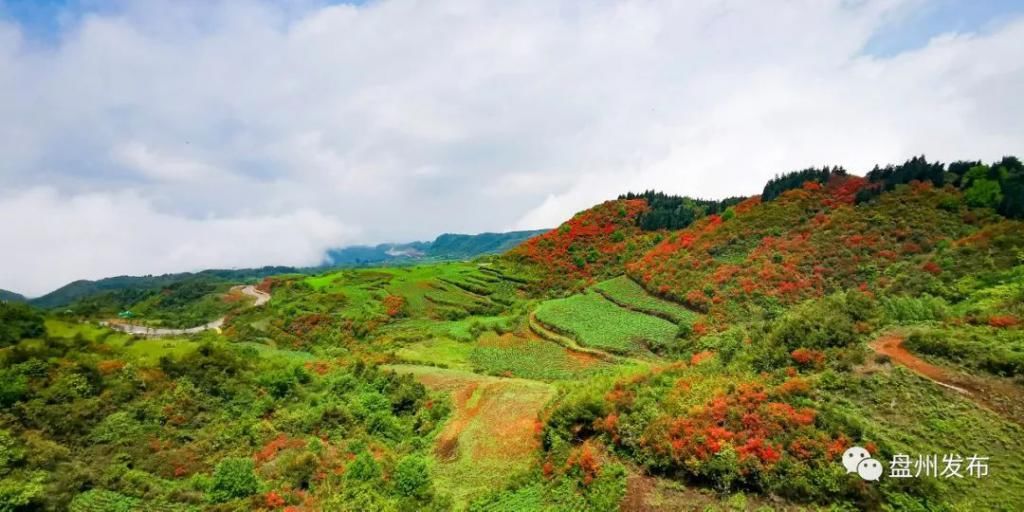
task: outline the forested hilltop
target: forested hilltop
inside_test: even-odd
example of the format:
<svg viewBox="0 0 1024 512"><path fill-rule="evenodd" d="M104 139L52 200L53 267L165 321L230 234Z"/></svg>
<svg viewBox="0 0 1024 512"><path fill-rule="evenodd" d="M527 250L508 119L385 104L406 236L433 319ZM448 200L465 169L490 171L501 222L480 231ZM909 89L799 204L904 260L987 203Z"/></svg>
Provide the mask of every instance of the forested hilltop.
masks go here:
<svg viewBox="0 0 1024 512"><path fill-rule="evenodd" d="M768 182L760 196L713 200L642 191L601 203L505 252L472 260L296 273L289 269L219 278L148 283L142 291L125 288L75 289L73 300L48 310L12 300L0 303L0 511L313 510L1014 510L1024 506L1024 168L1018 158L941 164L919 157L857 175L838 167L811 168L780 175ZM920 476L869 481L845 470L839 459L849 447L861 446L888 468L896 456L986 456L987 475L969 474L964 460L960 477ZM99 325L100 321L187 328L223 316L220 326L189 336L137 337ZM271 296L265 305L238 290L246 283ZM451 238L442 244L457 252L463 241Z"/></svg>

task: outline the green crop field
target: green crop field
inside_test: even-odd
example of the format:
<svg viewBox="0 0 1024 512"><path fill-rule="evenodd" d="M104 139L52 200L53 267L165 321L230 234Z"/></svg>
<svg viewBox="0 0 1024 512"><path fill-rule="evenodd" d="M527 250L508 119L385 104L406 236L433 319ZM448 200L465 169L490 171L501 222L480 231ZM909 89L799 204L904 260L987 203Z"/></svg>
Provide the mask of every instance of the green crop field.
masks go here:
<svg viewBox="0 0 1024 512"><path fill-rule="evenodd" d="M458 341L445 337L436 337L421 341L407 344L395 352L397 357L402 361L417 364L440 366L446 368L470 370L471 366L468 361L473 350L472 342Z"/></svg>
<svg viewBox="0 0 1024 512"><path fill-rule="evenodd" d="M535 314L538 320L557 331L569 335L585 346L623 354L640 353L648 349L656 349L670 344L679 330L676 325L661 318L629 310L618 306L593 291L565 298L547 301L538 306Z"/></svg>
<svg viewBox="0 0 1024 512"><path fill-rule="evenodd" d="M686 323L691 324L695 322L699 315L688 309L678 304L657 298L651 295L639 285L627 276L621 276L595 284L592 288L611 301L623 307L648 314L661 317L678 324Z"/></svg>
<svg viewBox="0 0 1024 512"><path fill-rule="evenodd" d="M515 283L495 277L494 273L484 273L477 264L454 262L393 268L367 269L352 269L304 278L304 283L318 293L335 294L344 298L343 315L350 318L384 313L386 309L382 304L387 296L401 297L403 301L403 314L412 317L427 317L442 320L455 320L473 315L489 315L500 311L506 305L512 302L516 287Z"/></svg>
<svg viewBox="0 0 1024 512"><path fill-rule="evenodd" d="M502 375L541 380L555 380L579 378L608 368L609 364L590 355L575 353L548 340L523 338L510 334L500 336L488 332L480 338L469 354L470 360L475 368L484 373L495 375Z"/></svg>

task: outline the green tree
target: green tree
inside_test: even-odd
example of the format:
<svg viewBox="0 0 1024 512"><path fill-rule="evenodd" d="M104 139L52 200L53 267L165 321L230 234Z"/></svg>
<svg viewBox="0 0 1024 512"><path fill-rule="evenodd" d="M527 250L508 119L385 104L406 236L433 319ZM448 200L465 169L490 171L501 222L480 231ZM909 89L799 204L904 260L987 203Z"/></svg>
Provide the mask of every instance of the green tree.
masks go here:
<svg viewBox="0 0 1024 512"><path fill-rule="evenodd" d="M15 437L11 435L9 431L0 428L0 475L6 474L10 466L20 461L24 458L24 451L17 441Z"/></svg>
<svg viewBox="0 0 1024 512"><path fill-rule="evenodd" d="M226 458L219 462L215 469L211 489L211 498L216 502L224 502L232 499L248 497L259 491L259 482L254 471L254 464L252 460L247 458Z"/></svg>
<svg viewBox="0 0 1024 512"><path fill-rule="evenodd" d="M29 474L22 478L8 478L0 479L0 512L12 512L30 504L43 493L43 482L46 474L40 472Z"/></svg>
<svg viewBox="0 0 1024 512"><path fill-rule="evenodd" d="M0 406L5 408L22 399L28 393L28 383L25 375L13 369L9 368L7 369L0 369Z"/></svg>
<svg viewBox="0 0 1024 512"><path fill-rule="evenodd" d="M1003 200L1003 194L999 182L985 178L980 178L973 181L972 185L964 193L965 200L968 204L975 207L982 207L995 208L1001 204Z"/></svg>
<svg viewBox="0 0 1024 512"><path fill-rule="evenodd" d="M25 338L37 338L45 335L45 328L42 315L32 307L24 304L0 301L0 347L11 345Z"/></svg>
<svg viewBox="0 0 1024 512"><path fill-rule="evenodd" d="M367 452L363 450L352 462L348 467L345 473L346 478L353 481L366 482L377 480L381 475L381 471L379 466L372 456Z"/></svg>
<svg viewBox="0 0 1024 512"><path fill-rule="evenodd" d="M142 429L142 425L130 414L124 411L118 411L107 416L93 429L90 437L95 441L101 443L127 444L135 441Z"/></svg>
<svg viewBox="0 0 1024 512"><path fill-rule="evenodd" d="M399 493L405 496L420 497L429 494L431 487L431 482L427 462L422 456L414 455L410 455L405 457L399 461L396 467L394 475L395 487Z"/></svg>

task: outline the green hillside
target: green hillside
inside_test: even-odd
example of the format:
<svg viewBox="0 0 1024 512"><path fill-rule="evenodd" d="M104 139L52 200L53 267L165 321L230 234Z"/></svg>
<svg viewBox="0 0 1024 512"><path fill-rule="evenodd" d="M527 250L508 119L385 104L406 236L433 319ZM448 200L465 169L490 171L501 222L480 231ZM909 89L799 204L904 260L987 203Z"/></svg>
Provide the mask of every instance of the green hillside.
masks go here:
<svg viewBox="0 0 1024 512"><path fill-rule="evenodd" d="M504 249L512 238L441 236L432 245L457 260L387 266L223 272L79 282L32 304L0 302L0 510L291 510L516 510L872 510L1017 510L1024 503L1024 227L1018 208L1022 168L1016 159L943 165L917 158L857 176L836 168L813 168L776 176L760 196L713 201L646 192L601 203L499 255L469 256ZM894 459L934 456L961 456L960 476L895 477L888 471ZM844 451L861 446L887 469L879 481L866 481L842 466ZM144 337L117 331L124 323L183 328L216 319L216 330ZM966 457L987 457L987 475L969 473Z"/></svg>

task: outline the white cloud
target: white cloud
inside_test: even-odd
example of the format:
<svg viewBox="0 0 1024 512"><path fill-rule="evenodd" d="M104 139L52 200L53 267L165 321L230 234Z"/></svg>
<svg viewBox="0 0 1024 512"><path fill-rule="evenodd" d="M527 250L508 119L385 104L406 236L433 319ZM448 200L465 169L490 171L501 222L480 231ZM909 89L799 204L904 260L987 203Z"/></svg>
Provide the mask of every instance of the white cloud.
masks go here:
<svg viewBox="0 0 1024 512"><path fill-rule="evenodd" d="M224 218L191 219L159 213L143 198L131 192L112 194L85 194L66 198L49 188L34 188L0 199L0 240L15 241L16 247L5 246L3 261L5 268L4 285L31 295L38 295L73 280L121 275L142 275L216 268L247 268L271 263L285 265L312 265L322 261L324 251L339 241L351 240L354 232L333 219L311 210L301 210L278 216L251 216Z"/></svg>
<svg viewBox="0 0 1024 512"><path fill-rule="evenodd" d="M224 179L224 173L220 170L205 163L175 156L165 156L140 143L129 143L114 148L112 158L115 163L119 163L155 180L171 182L182 182L197 184Z"/></svg>
<svg viewBox="0 0 1024 512"><path fill-rule="evenodd" d="M510 2L380 0L363 6L290 3L147 0L80 17L51 46L23 36L16 25L0 22L0 206L49 223L47 237L6 226L0 261L0 287L36 292L74 277L219 266L232 261L229 247L246 244L237 233L267 233L258 223L295 230L279 247L248 249L250 264L309 262L318 247L346 243L429 238L439 233L553 226L576 211L628 190L651 188L707 197L755 193L772 174L813 164L843 164L856 171L922 153L937 158L994 158L1024 151L1024 104L1017 97L1024 84L1024 23L1013 19L982 34L941 35L922 48L886 59L860 55L873 33L888 28L922 0L770 2L584 2L543 0ZM48 219L72 217L101 198L111 211L135 211L132 251L100 229L76 230ZM169 225L182 233L213 233L232 242L207 248L187 236L185 244L158 234ZM51 272L56 263L36 256L73 250L80 255ZM311 229L296 211L335 230Z"/></svg>

